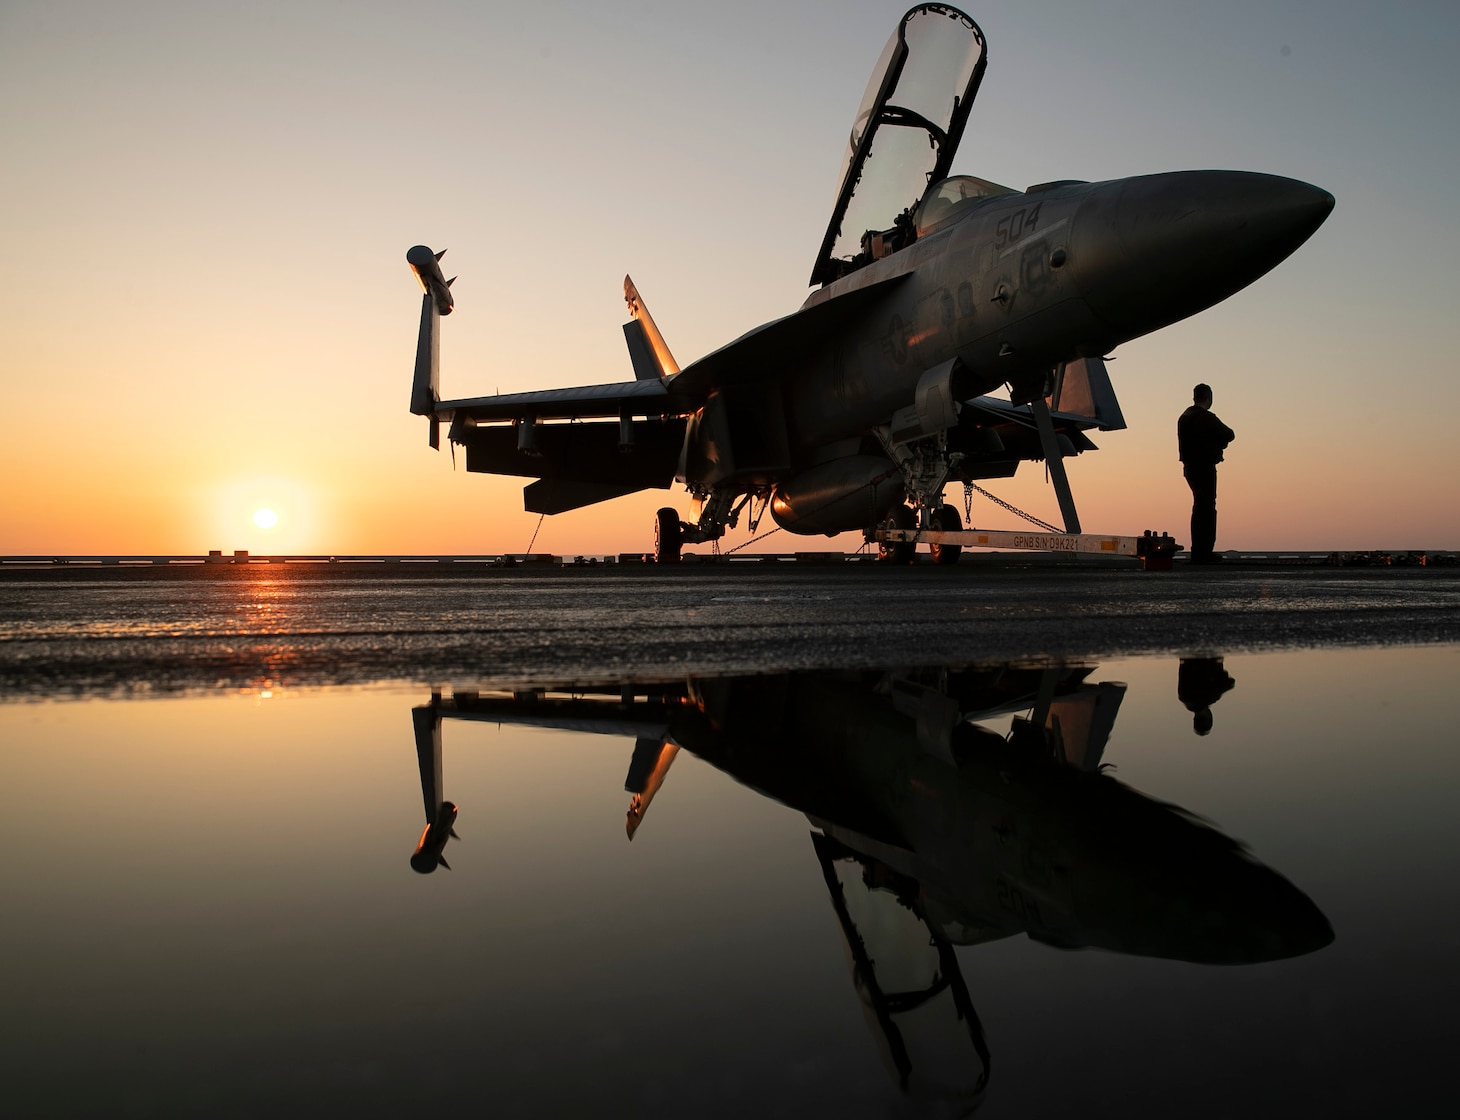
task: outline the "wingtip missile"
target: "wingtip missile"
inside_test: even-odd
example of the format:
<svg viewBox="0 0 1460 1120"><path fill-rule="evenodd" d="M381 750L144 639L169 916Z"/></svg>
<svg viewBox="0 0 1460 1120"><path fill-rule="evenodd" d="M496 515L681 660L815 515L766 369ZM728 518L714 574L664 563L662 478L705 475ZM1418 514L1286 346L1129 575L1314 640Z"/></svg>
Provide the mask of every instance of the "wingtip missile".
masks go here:
<svg viewBox="0 0 1460 1120"><path fill-rule="evenodd" d="M454 307L454 298L439 266L439 260L446 250L435 252L425 245L415 245L407 251L406 258L424 293L431 296L439 314L448 315Z"/></svg>

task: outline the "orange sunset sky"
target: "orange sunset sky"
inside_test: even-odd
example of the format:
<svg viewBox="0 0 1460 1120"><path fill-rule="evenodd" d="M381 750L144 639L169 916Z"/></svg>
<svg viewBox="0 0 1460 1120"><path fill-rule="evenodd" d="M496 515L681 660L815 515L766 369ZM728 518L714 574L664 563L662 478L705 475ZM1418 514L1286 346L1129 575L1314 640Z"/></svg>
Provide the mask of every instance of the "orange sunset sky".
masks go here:
<svg viewBox="0 0 1460 1120"><path fill-rule="evenodd" d="M521 509L522 480L470 475L426 446L426 422L406 412L420 295L403 255L417 241L447 249L458 309L442 326L445 397L628 380L620 281L631 272L681 365L798 306L824 226L851 114L903 3L254 3L8 3L0 9L0 472L0 553L522 552L538 520ZM1451 5L1337 3L1123 4L1116 13L1073 0L968 4L989 38L989 69L954 169L1015 185L1215 166L1274 172L1320 184L1338 199L1328 224L1276 271L1218 307L1118 350L1109 368L1130 426L1069 466L1085 528L1098 532L1185 531L1190 501L1175 458L1174 422L1200 379L1215 386L1215 411L1239 434L1221 474L1219 548L1460 548L1460 390L1453 359L1460 155L1450 120L1460 89L1451 58L1460 12ZM689 506L682 492L652 491L545 521L535 550L574 554L645 550L657 505ZM989 489L1054 521L1058 509L1037 463ZM826 545L781 533L763 545L777 551ZM983 502L977 525L1019 527ZM253 523L258 508L278 511L270 529Z"/></svg>

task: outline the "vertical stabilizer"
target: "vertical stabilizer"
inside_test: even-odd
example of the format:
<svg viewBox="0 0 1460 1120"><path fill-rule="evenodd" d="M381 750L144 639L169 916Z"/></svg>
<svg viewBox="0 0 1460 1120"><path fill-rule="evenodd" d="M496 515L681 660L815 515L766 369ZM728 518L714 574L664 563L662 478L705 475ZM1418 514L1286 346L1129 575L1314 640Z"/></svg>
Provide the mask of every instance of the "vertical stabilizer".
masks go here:
<svg viewBox="0 0 1460 1120"><path fill-rule="evenodd" d="M624 282L624 295L632 319L623 326L636 380L652 380L671 376L679 372L679 367L642 300L631 278L626 275Z"/></svg>

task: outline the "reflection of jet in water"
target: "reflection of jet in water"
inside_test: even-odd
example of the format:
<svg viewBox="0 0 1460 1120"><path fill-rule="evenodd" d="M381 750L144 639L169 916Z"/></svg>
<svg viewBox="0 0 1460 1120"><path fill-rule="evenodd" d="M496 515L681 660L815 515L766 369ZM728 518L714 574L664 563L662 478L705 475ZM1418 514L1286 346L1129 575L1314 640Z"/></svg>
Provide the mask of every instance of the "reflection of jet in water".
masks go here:
<svg viewBox="0 0 1460 1120"><path fill-rule="evenodd" d="M1249 855L1241 845L1177 807L1152 800L1102 772L1101 758L1126 687L1087 681L1094 667L1001 667L897 672L813 672L761 677L691 680L685 684L594 693L436 696L414 712L420 758L439 757L439 723L446 718L543 725L636 738L626 787L632 796L626 828L633 838L679 749L689 750L742 783L805 813L818 830L812 839L843 933L857 991L889 1068L903 1091L968 1109L977 1104L988 1079L989 1054L953 949L1023 933L1045 944L1214 964L1256 963L1310 953L1333 940L1328 920L1300 890ZM985 724L1012 715L1007 735Z"/></svg>

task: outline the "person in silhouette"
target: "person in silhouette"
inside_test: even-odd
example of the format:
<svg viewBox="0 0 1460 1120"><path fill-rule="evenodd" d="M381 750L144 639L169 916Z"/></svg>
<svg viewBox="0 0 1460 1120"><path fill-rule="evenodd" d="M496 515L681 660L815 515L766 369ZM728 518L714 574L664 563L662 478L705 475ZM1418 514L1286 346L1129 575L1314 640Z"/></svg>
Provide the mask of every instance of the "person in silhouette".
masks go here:
<svg viewBox="0 0 1460 1120"><path fill-rule="evenodd" d="M1179 664L1177 690L1178 698L1187 709L1193 713L1193 730L1199 737L1209 734L1213 726L1211 707L1223 695L1235 686L1235 679L1224 669L1223 658L1182 658Z"/></svg>
<svg viewBox="0 0 1460 1120"><path fill-rule="evenodd" d="M1192 492L1193 502L1190 527L1191 537L1190 553L1192 564L1215 564L1222 558L1215 554L1216 518L1217 464L1223 461L1225 449L1235 437L1235 433L1210 412L1213 398L1211 387L1203 383L1193 387L1193 404L1182 413L1177 424L1179 454L1184 476Z"/></svg>

